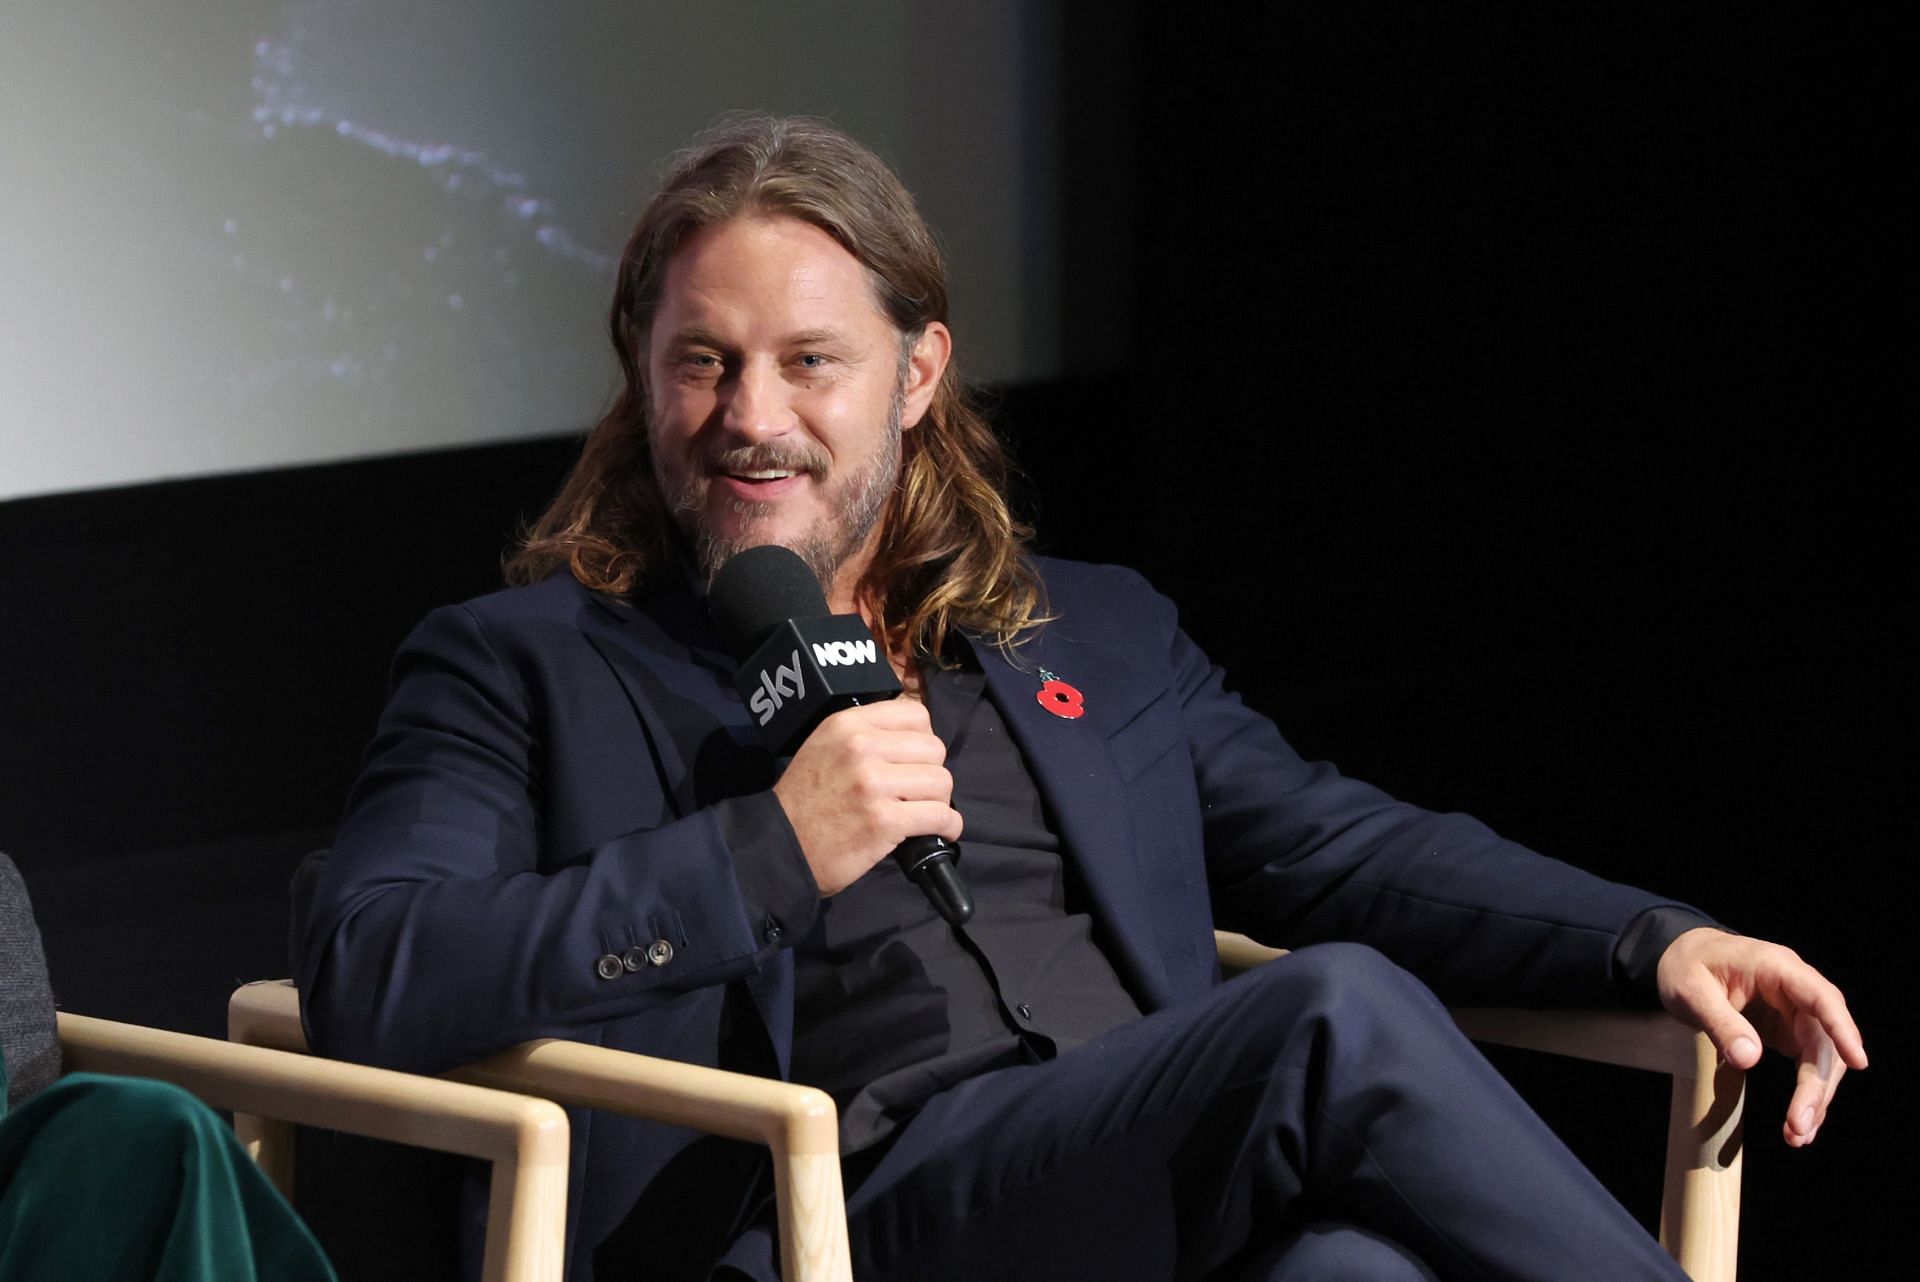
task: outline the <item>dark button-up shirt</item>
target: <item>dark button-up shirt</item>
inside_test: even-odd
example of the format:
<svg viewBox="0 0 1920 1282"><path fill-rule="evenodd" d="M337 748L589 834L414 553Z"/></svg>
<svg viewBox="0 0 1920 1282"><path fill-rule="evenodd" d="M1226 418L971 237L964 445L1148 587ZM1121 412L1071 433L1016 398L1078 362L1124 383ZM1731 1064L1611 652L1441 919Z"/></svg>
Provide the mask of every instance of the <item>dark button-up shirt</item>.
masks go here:
<svg viewBox="0 0 1920 1282"><path fill-rule="evenodd" d="M890 860L884 860L853 885L823 902L813 928L796 949L796 1013L792 1078L827 1089L841 1106L844 1153L875 1143L938 1091L985 1070L1050 1058L1139 1015L1140 1009L1093 938L1093 922L1080 902L1034 781L992 701L983 697L984 675L973 664L956 671L927 670L924 690L935 732L946 744L956 807L965 818L961 871L976 901L976 912L964 928L950 926Z"/></svg>

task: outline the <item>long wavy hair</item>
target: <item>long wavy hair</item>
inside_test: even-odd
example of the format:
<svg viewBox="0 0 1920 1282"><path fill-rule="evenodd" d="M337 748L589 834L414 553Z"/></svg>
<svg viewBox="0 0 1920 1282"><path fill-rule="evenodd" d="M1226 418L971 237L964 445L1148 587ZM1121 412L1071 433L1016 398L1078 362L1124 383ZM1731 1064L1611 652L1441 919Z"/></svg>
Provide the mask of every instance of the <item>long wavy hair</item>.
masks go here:
<svg viewBox="0 0 1920 1282"><path fill-rule="evenodd" d="M509 583L531 583L564 566L588 588L626 596L674 556L675 522L654 475L647 426L647 344L669 261L688 235L735 217L775 215L796 218L824 230L865 266L880 306L908 344L948 313L947 272L936 240L900 181L875 154L829 124L809 119L745 115L726 118L671 161L661 189L648 206L625 247L610 315L611 335L624 378L616 399L588 436L580 458L552 504L526 532L504 564ZM950 361L921 423L902 436L900 474L881 517L880 545L855 594L892 649L939 661L950 629L966 627L1006 649L1045 618L1043 587L1026 549L1032 532L1013 518L1006 496L1011 464L1002 444L968 398Z"/></svg>

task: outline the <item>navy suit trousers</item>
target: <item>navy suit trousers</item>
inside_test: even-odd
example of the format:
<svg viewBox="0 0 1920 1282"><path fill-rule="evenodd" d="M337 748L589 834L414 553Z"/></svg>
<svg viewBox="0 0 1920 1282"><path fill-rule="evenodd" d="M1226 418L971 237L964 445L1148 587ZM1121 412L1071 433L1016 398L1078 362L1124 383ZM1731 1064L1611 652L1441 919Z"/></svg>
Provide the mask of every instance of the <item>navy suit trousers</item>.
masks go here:
<svg viewBox="0 0 1920 1282"><path fill-rule="evenodd" d="M849 1220L856 1277L868 1279L1057 1279L1077 1276L1264 1281L1302 1277L1684 1280L1678 1268L1467 1042L1426 987L1367 947L1329 943L1300 950L1218 987L1201 999L1146 1016L1048 1063L987 1073L934 1098L877 1158L850 1162Z"/></svg>

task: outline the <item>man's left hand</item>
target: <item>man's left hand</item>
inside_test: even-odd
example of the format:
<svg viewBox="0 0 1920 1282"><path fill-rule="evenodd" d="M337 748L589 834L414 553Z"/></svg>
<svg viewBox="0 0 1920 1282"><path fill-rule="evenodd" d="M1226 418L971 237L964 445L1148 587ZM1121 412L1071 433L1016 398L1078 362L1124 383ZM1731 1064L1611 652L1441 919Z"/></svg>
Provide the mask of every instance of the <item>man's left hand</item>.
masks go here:
<svg viewBox="0 0 1920 1282"><path fill-rule="evenodd" d="M1790 1147L1810 1145L1822 1124L1841 1077L1848 1068L1866 1069L1868 1062L1863 1042L1840 990L1789 948L1703 926L1680 934L1659 958L1656 978L1661 1001L1673 1015L1705 1031L1726 1061L1745 1071L1759 1062L1763 1042L1798 1060L1798 1078L1782 1132Z"/></svg>

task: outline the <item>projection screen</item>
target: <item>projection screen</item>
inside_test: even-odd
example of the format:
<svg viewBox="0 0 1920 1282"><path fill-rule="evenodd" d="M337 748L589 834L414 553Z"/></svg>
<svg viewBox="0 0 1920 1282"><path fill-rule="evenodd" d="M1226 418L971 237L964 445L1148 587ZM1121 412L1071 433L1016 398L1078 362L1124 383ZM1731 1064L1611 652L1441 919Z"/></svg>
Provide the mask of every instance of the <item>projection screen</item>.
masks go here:
<svg viewBox="0 0 1920 1282"><path fill-rule="evenodd" d="M679 2L382 0L169 0L66 0L60 5L8 4L0 26L0 498L581 430L603 407L613 373L603 325L614 260L664 156L725 109L824 114L896 163L946 240L953 263L963 371L978 382L1017 383L1057 371L1055 133L1050 84L1057 40L1043 5Z"/></svg>

